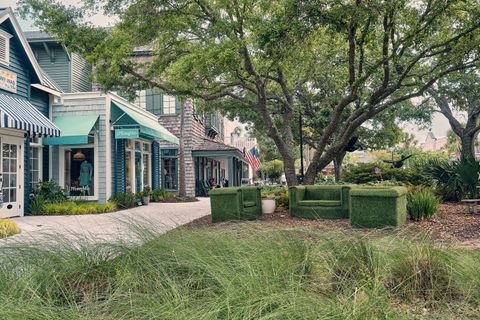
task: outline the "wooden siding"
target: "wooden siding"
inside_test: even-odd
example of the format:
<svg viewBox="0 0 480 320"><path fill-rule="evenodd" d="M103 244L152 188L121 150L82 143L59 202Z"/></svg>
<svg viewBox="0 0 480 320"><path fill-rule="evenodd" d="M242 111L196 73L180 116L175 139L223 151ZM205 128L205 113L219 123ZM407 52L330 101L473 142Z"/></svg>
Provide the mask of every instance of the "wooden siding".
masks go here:
<svg viewBox="0 0 480 320"><path fill-rule="evenodd" d="M109 119L107 119L107 109L105 97L97 97L99 98L71 99L65 98L63 105L54 105L52 111L53 117L62 116L99 115L99 119L97 127L98 129L96 134L98 143L96 151L98 155L98 163L94 164L98 170L98 187L98 199L100 203L105 203L107 200L107 185L108 183L112 184L112 181L107 181L107 170L111 170L111 163L107 165L107 138L106 131L109 124ZM52 179L58 182L60 181L59 175L64 173L59 173L59 147L54 145L52 155Z"/></svg>
<svg viewBox="0 0 480 320"><path fill-rule="evenodd" d="M20 41L17 36L10 21L7 20L0 24L0 29L14 36L10 39L10 62L8 66L0 63L0 69L6 70L15 73L17 76L17 93L15 94L8 91L0 90L1 93L17 96L24 98L29 99L30 95L31 75L33 71L27 56L24 51Z"/></svg>
<svg viewBox="0 0 480 320"><path fill-rule="evenodd" d="M62 90L66 92L70 92L71 88L71 70L69 57L61 45L49 43L47 44L49 49L53 55L53 61L45 49L42 43L31 44L32 49L39 64L45 73L47 73L50 78L58 84Z"/></svg>
<svg viewBox="0 0 480 320"><path fill-rule="evenodd" d="M71 92L88 92L92 91L92 84L90 78L91 73L92 69L88 64L85 59L83 59L80 55L76 53L71 54L72 59L71 64Z"/></svg>
<svg viewBox="0 0 480 320"><path fill-rule="evenodd" d="M31 88L31 97L30 102L44 115L48 118L49 116L49 94L35 88Z"/></svg>

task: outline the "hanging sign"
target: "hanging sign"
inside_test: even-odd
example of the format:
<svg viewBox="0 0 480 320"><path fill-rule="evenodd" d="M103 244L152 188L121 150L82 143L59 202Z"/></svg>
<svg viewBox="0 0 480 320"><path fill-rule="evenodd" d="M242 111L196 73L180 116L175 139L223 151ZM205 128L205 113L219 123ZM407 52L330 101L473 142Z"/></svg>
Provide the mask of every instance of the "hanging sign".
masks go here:
<svg viewBox="0 0 480 320"><path fill-rule="evenodd" d="M139 138L139 129L137 128L129 128L127 129L115 129L115 139L132 139Z"/></svg>
<svg viewBox="0 0 480 320"><path fill-rule="evenodd" d="M0 70L0 89L15 93L17 92L17 75L14 73L4 70Z"/></svg>

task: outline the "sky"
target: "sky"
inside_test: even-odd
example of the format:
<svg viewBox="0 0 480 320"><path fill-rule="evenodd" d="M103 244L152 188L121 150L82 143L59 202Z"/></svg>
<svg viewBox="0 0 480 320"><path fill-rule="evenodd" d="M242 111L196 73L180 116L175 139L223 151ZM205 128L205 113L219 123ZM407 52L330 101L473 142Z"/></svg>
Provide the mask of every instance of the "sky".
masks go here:
<svg viewBox="0 0 480 320"><path fill-rule="evenodd" d="M437 138L444 137L446 136L447 132L450 128L450 126L446 118L442 115L437 113L434 117L431 128L427 128L426 130L421 130L417 127L413 125L404 126L404 129L410 133L413 133L418 141L420 143L424 141L428 132L431 130ZM99 13L99 14L93 16L88 19L92 24L99 26L108 26L114 24L115 21L114 18L105 16ZM23 31L36 30L31 21L29 21L18 19L22 27ZM0 7L11 7L15 10L17 0L0 0ZM64 0L63 3L69 5L80 5L81 1L77 0Z"/></svg>

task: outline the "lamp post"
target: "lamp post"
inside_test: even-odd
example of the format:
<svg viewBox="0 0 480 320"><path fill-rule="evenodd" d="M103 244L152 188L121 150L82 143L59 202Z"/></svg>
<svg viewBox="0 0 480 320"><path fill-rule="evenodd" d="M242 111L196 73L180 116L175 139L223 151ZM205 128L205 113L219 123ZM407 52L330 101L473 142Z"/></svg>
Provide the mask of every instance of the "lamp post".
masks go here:
<svg viewBox="0 0 480 320"><path fill-rule="evenodd" d="M300 166L301 182L303 185L304 177L304 159L303 140L303 134L302 130L303 124L302 114L300 111L299 118L299 136L300 154L300 158L301 162Z"/></svg>

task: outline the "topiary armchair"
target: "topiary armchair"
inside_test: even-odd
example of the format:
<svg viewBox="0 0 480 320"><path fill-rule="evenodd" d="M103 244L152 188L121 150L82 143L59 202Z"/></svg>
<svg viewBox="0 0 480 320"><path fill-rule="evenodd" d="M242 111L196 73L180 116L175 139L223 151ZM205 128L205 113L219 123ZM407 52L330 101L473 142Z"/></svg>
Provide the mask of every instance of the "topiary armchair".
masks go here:
<svg viewBox="0 0 480 320"><path fill-rule="evenodd" d="M308 186L297 186L289 188L290 194L290 215L296 217L313 219L318 218L336 219L349 217L349 192L351 187L347 185L328 185L320 186L310 185Z"/></svg>
<svg viewBox="0 0 480 320"><path fill-rule="evenodd" d="M262 210L260 188L256 187L230 187L228 188L218 188L214 189L209 192L211 206L212 222L235 220L254 220L258 216L262 214Z"/></svg>

